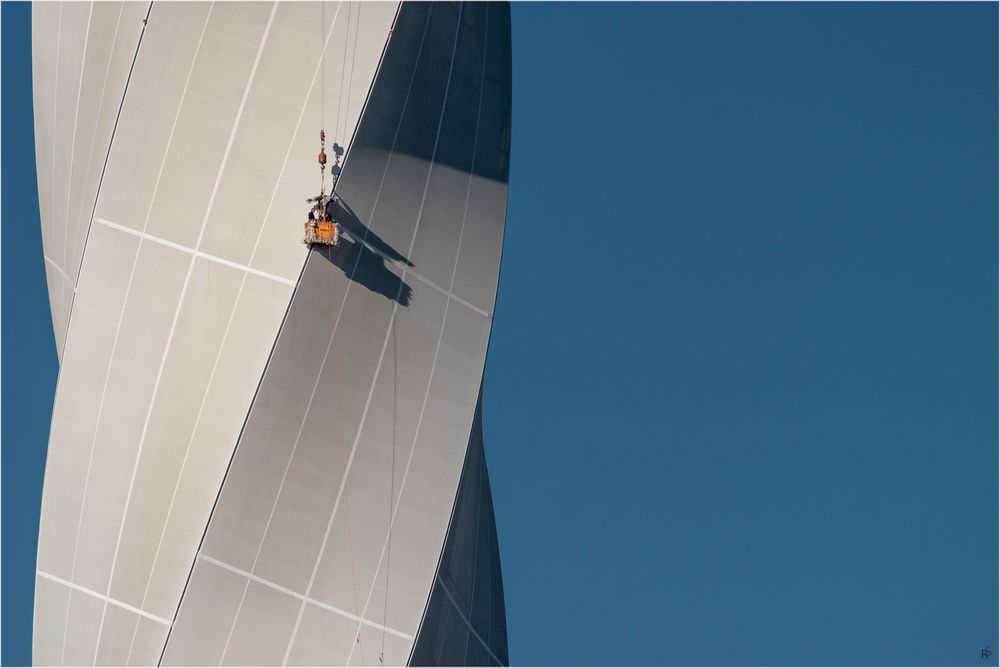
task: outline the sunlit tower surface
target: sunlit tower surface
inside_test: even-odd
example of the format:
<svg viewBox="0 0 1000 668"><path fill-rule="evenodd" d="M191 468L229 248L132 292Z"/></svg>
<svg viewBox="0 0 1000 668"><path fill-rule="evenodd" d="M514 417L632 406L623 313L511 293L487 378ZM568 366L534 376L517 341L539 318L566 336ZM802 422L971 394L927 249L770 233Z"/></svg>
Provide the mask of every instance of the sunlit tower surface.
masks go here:
<svg viewBox="0 0 1000 668"><path fill-rule="evenodd" d="M481 383L493 313L505 223L510 141L510 14L506 3L65 3L34 3L32 36L36 161L46 273L60 369L50 432L38 545L33 654L39 665L500 665L508 661L499 553L482 437ZM339 231L336 245L303 244L303 225L320 184L316 160L319 131L346 150L329 212Z"/></svg>

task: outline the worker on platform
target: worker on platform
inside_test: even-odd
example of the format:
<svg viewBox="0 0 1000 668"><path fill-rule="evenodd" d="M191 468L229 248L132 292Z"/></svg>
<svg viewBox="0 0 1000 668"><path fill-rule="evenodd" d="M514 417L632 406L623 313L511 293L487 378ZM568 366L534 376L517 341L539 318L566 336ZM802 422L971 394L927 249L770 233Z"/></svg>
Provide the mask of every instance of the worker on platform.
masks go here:
<svg viewBox="0 0 1000 668"><path fill-rule="evenodd" d="M324 219L324 211L325 211L328 199L325 195L321 195L307 199L307 202L314 203L309 213L309 221Z"/></svg>

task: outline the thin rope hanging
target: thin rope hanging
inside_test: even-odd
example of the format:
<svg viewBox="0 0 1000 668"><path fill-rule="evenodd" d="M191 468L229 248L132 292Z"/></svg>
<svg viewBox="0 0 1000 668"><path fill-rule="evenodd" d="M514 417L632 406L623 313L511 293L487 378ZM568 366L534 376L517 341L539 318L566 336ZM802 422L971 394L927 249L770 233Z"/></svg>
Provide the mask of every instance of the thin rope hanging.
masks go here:
<svg viewBox="0 0 1000 668"><path fill-rule="evenodd" d="M322 147L325 140L325 134L322 128L325 120L325 78L327 53L326 48L326 23L325 0L321 0L321 12L320 33L321 37L320 72L320 107L321 165L325 165L325 151ZM354 558L351 526L350 493L349 485L345 485L344 495L348 551L351 565L351 570L350 574L355 614L359 614L359 605L355 575L356 571L356 566ZM360 649L362 664L366 664L364 649L359 630L355 640ZM321 173L321 193L326 185ZM328 257L332 259L333 248L330 248ZM331 271L331 295L333 286L333 275ZM332 181L331 188L332 193L335 181ZM338 110L338 126L339 124L339 108ZM336 136L337 129L335 126L334 131ZM324 218L326 209L324 205Z"/></svg>
<svg viewBox="0 0 1000 668"><path fill-rule="evenodd" d="M348 2L348 14L344 37L344 53L341 62L341 73L337 104L337 116L335 128L335 136L339 139L342 147L345 139L341 130L341 109L343 102L343 87L346 71L348 38L351 23L352 3Z"/></svg>
<svg viewBox="0 0 1000 668"><path fill-rule="evenodd" d="M384 663L384 655L387 621L391 557L391 542L393 519L394 488L396 464L398 376L396 311L394 310L392 318L393 360L393 426L388 514L385 587L381 641L379 660L380 665Z"/></svg>
<svg viewBox="0 0 1000 668"><path fill-rule="evenodd" d="M346 135L347 127L350 117L349 101L351 93L353 90L353 80L355 68L359 28L362 5L359 4L355 21L354 34L354 44L351 61L351 68L348 86L348 91L345 106L344 135ZM345 59L346 57L346 35L345 37Z"/></svg>
<svg viewBox="0 0 1000 668"><path fill-rule="evenodd" d="M321 219L325 221L327 209L326 203L323 198L325 194L325 165L326 161L325 148L325 133L324 129L325 119L325 91L326 49L327 45L325 12L326 6L325 0L320 0L321 12L321 21L319 22L320 40L320 116L319 120L321 148L319 156L319 160L321 167L321 180L320 199L319 203L322 208ZM332 247L329 251L332 258Z"/></svg>
<svg viewBox="0 0 1000 668"><path fill-rule="evenodd" d="M322 129L325 124L325 107L326 97L325 93L326 73L327 49L327 42L326 33L327 29L326 22L326 1L321 0L321 19L320 26L321 43L320 66L321 70L320 75L320 126Z"/></svg>

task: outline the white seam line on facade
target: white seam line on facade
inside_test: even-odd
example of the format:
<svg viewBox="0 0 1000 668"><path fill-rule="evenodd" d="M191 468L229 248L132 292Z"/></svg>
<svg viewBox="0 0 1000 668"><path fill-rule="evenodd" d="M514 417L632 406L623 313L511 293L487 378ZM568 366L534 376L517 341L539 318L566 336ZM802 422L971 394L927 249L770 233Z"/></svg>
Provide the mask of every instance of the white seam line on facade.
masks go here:
<svg viewBox="0 0 1000 668"><path fill-rule="evenodd" d="M393 525L400 501L402 497L407 474L413 455L424 413L428 400L431 386L444 332L450 300L446 300L441 328L435 350L421 408L410 449L406 468L403 474L389 526L378 563L374 571L376 579L383 560L388 542L388 537ZM375 588L374 578L362 614L366 614ZM353 646L348 658L350 659L353 654Z"/></svg>
<svg viewBox="0 0 1000 668"><path fill-rule="evenodd" d="M39 576L76 591L87 594L106 603L109 603L137 615L167 626L171 625L170 621L152 614L146 611L77 584L40 570L35 571Z"/></svg>
<svg viewBox="0 0 1000 668"><path fill-rule="evenodd" d="M435 580L447 597L456 611L471 633L480 643L494 661L499 665L504 665L504 663L498 659L494 653L487 644L473 627L468 619L461 609L444 583L439 576L435 575Z"/></svg>
<svg viewBox="0 0 1000 668"><path fill-rule="evenodd" d="M117 323L97 414L80 507L71 570L71 578L75 576L76 558L79 546L79 540L94 454L109 381L121 328L137 265L142 243L142 239L137 246ZM163 171L163 165L169 152L175 129L183 107L184 100L198 57L211 12L211 5L192 61L166 146L151 198L144 226L148 223L153 201L159 185L159 181ZM69 608L67 607L63 636L64 640L68 632Z"/></svg>
<svg viewBox="0 0 1000 668"><path fill-rule="evenodd" d="M56 39L56 51L53 93L52 116L52 131L51 138L52 144L50 169L51 173L49 218L50 222L50 237L55 244L56 242L54 237L55 227L56 196L56 175L57 121L59 82L59 67L61 52L61 34L62 18L64 3L60 2L59 7L58 23Z"/></svg>
<svg viewBox="0 0 1000 668"><path fill-rule="evenodd" d="M441 329L432 364L432 368L422 404L409 454L400 485L400 489L390 522L389 531L391 532L413 458L427 403L446 323L450 300L446 305ZM474 172L478 151L478 141L481 119L483 94L485 87L485 70L487 57L488 33L488 22L489 14L487 10L487 20L485 28L483 65L481 71L479 101L477 107L477 117L473 153L470 167ZM449 285L449 291L453 289L464 236L464 229L466 224L472 184L474 174L470 173L465 202L453 269ZM381 561L387 548L389 537L388 533L387 535L376 571L381 567ZM444 544L435 569L435 578L443 554ZM445 541L450 533L451 517L449 519L445 534ZM466 303L459 299L459 303Z"/></svg>
<svg viewBox="0 0 1000 668"><path fill-rule="evenodd" d="M87 57L87 49L92 21L94 2L91 0L88 12L88 23L83 46L78 83L78 92L75 109L70 158L68 164L68 173L66 185L66 198L64 216L63 261L68 267L68 247L70 202L73 189L74 164L76 143L76 135L78 127L80 102L82 95L82 85Z"/></svg>
<svg viewBox="0 0 1000 668"><path fill-rule="evenodd" d="M303 418L285 468L277 491L250 568L251 572L255 569L263 549L264 543L289 471L305 424L305 418ZM315 87L316 74L323 62L329 40L333 33L342 5L339 3L329 29L308 91L299 118L300 123ZM249 580L245 585L229 632L221 656L223 662L228 651L249 587ZM325 363L333 342L333 334L331 338L322 362L304 414L307 416L315 396ZM286 156L286 163L293 147L298 128L298 123ZM269 211L275 194L280 186L280 175L267 210ZM252 252L256 254L257 244ZM260 234L257 240L259 244Z"/></svg>
<svg viewBox="0 0 1000 668"><path fill-rule="evenodd" d="M186 294L190 281L196 258L192 256L185 276L154 382L152 392L137 449L117 535L107 586L109 593L113 583L122 537L127 519L136 476L139 467L150 420L156 401L160 384ZM232 146L241 118L272 23L278 4L274 3L254 60L233 124L206 210L195 246L195 250L200 246L210 215L219 184L225 169ZM98 631L98 647L102 635L106 615L102 614L101 622Z"/></svg>
<svg viewBox="0 0 1000 668"><path fill-rule="evenodd" d="M394 302L390 316L387 330L359 424L358 428L333 507L315 563L306 590L306 596L310 595L329 537L349 475L352 464L357 451L357 447L364 429L365 423L384 358L398 305ZM300 624L304 609L304 603L300 608L289 644L286 650L282 665L286 666ZM353 647L358 643L352 643L352 655Z"/></svg>
<svg viewBox="0 0 1000 668"><path fill-rule="evenodd" d="M190 280L196 258L192 255L172 320L153 387L152 394L140 438L117 539L109 580L109 589L113 578L125 521L130 504L133 487L144 444L162 376L169 353ZM253 65L249 74L220 165L195 246L195 253L200 245L210 216L216 194L227 164L229 155L256 72L257 67L278 5L274 1Z"/></svg>
<svg viewBox="0 0 1000 668"><path fill-rule="evenodd" d="M61 32L63 12L63 3L59 2L58 23L56 41L56 57L55 62L52 111L52 130L51 139L52 145L50 171L51 175L50 187L49 226L49 236L54 247L57 243L55 236L56 220L56 161L59 77L61 50ZM63 331L63 310L62 299L58 296L59 305L54 310L53 326L57 349L57 354L61 361L61 349L64 345L65 339L60 347L59 332ZM63 645L60 663L63 663L65 651L65 634L63 640ZM56 316L60 321L59 325L55 324ZM57 296L62 292L57 289Z"/></svg>
<svg viewBox="0 0 1000 668"><path fill-rule="evenodd" d="M214 565L304 602L334 613L354 621L360 622L378 630L383 630L393 635L409 641L415 639L411 635L371 620L367 620L347 611L304 595L226 563L203 554L199 554L198 559Z"/></svg>
<svg viewBox="0 0 1000 668"><path fill-rule="evenodd" d="M76 146L76 135L78 127L80 102L82 95L82 85L84 73L86 67L87 49L92 21L94 2L91 0L88 12L88 24L82 51L80 73L78 84L78 92L74 116L73 133L71 143L71 149L66 186L66 199L64 215L64 235L62 252L63 262L67 267L69 265L68 250L68 239L70 231L69 218L71 196L73 192L75 150ZM74 281L68 296L64 294L64 299L68 301L68 305L64 304L61 316L62 322L60 328L62 335L61 345L57 342L57 355L61 359L68 338L69 316L75 296L76 286Z"/></svg>
<svg viewBox="0 0 1000 668"><path fill-rule="evenodd" d="M351 451L328 524L305 592L307 596L310 594L336 514L357 443L359 437L362 430L372 394L376 383L395 315L397 303L394 301L387 329L386 335L372 382L368 398L363 412L354 444ZM427 18L408 87L393 140L393 148L397 142L412 90L430 19L430 12ZM304 611L304 603L300 608L282 662L282 666L286 665L290 656L301 622ZM392 153L390 149L371 212L368 218L370 224L377 208L385 181L391 163ZM360 256L356 261L351 273L344 297L340 306L331 339L331 346L353 282L353 276L360 260ZM352 587L354 584L353 549L351 553L352 567L351 573ZM309 418L307 413L303 420ZM371 85L374 89L374 80ZM348 530L350 521L348 517ZM320 376L323 368L321 365Z"/></svg>
<svg viewBox="0 0 1000 668"><path fill-rule="evenodd" d="M108 149L101 166L99 182L94 197L94 204L83 228L85 232L78 261L76 263L76 277L74 281L74 288L71 294L62 329L63 335L62 346L57 349L57 354L61 360L69 334L74 304L85 253L93 216L97 206L101 186L110 155L118 122L124 105L124 101L135 63L137 59L142 40L146 27L145 19L132 53L133 57L125 82L118 110L112 128L108 143ZM109 59L101 100L100 108L103 108L104 95L114 49L119 31L121 15L124 8L125 0L122 5L116 26L116 32ZM95 123L94 137L90 151L90 159L92 159L93 151L93 142L96 137L98 119ZM147 5L146 18L148 18L154 0L149 0ZM57 385L62 369L61 365L57 375ZM90 174L88 173L87 184L89 184Z"/></svg>
<svg viewBox="0 0 1000 668"><path fill-rule="evenodd" d="M214 262L264 278L276 281L294 287L297 281L273 274L191 248L169 240L97 217L94 217L93 222L156 243ZM471 310L487 318L491 317L489 313L481 308L476 306L419 274L407 268L400 262L389 259L390 263L401 268L404 273L400 280L405 280L406 276L411 276L443 295L452 299ZM251 262L255 255L263 230L262 225L253 251L251 255ZM60 269L61 274L69 280L68 276Z"/></svg>
<svg viewBox="0 0 1000 668"><path fill-rule="evenodd" d="M314 71L313 77L310 83L307 95L298 119L296 125L295 129L293 132L291 141L276 182L275 189L272 193L271 199L269 201L267 210L264 217L265 223L268 217L278 188L280 184L282 178L291 153L294 146L294 139L298 134L298 130L301 124L305 111L308 101L312 95L313 89L315 85L315 81L318 74L321 66L323 62L322 57L325 53L326 49L329 39L332 34L333 25L331 23L331 31L332 32L328 33L327 39L324 43L323 49L321 52L321 56ZM257 239L251 256L251 262L255 256L263 233L263 225L258 233ZM184 590L182 593L182 598L178 605L178 615L180 609L183 605L184 594L186 593L187 585L186 583ZM361 112L362 114L364 109L367 104L367 98L363 106ZM345 119L345 131L346 133L346 128L349 121ZM350 84L348 94L350 94L350 89L353 87ZM211 514L208 521L209 525L211 522ZM358 21L358 27L360 24L360 17ZM222 484L225 485L225 477ZM343 303L341 304L341 311L343 307ZM305 265L305 259L302 264ZM162 651L161 653L161 661L162 659ZM204 540L204 535L201 539ZM346 300L346 293L345 295L345 302ZM169 633L168 635L168 641L169 639ZM218 500L216 498L216 503ZM196 555L196 557L200 555ZM384 50L383 55L384 57ZM193 564L192 569L193 571ZM339 7L338 10L339 13ZM377 69L376 72L377 75ZM339 314L338 317L339 320ZM336 324L335 327L336 330ZM237 445L238 448L238 442ZM214 515L214 509L213 512ZM207 533L207 527L206 530ZM235 619L234 622L235 625Z"/></svg>
<svg viewBox="0 0 1000 668"><path fill-rule="evenodd" d="M384 558L399 502L402 497L406 477L413 455L436 366L447 318L448 308L452 299L446 300L434 357L431 365L421 409L407 461L395 503L390 498L390 519L382 549L369 592L362 610L362 615L366 614L375 588L375 581ZM409 250L406 256L411 257L425 203L427 191L435 162L437 149L447 105L457 47L458 38L461 31L464 9L464 5L460 10L457 22L453 48L446 87L443 97L442 106L431 162L429 166L423 194ZM347 665L349 665L353 655L353 644L348 656ZM460 246L456 251L456 266ZM403 275L405 279L406 271L404 267ZM477 117L477 133L478 131L478 115ZM450 295L450 291L444 294Z"/></svg>
<svg viewBox="0 0 1000 668"><path fill-rule="evenodd" d="M149 576L146 581L146 585L143 590L142 597L141 606L145 607L146 603L146 599L149 593L149 586L152 582L153 575L156 569L156 564L160 554L160 548L163 543L163 537L166 533L167 529L167 524L170 519L170 512L173 508L174 499L177 494L177 490L180 486L181 474L178 474L174 487L173 495L170 500L170 505L167 511L167 516L163 523L163 528L160 533L160 539L156 546L156 553L153 558L153 564L149 570ZM126 665L132 664L132 651L135 645L135 639L139 632L138 623L132 633L132 639L129 643L128 654L125 661ZM211 4L205 19L205 25L202 29L202 37L204 37L205 32L208 28L208 20L211 16L212 12ZM229 317L229 324L232 324L232 319L236 312L236 304L233 304L233 312ZM188 449L184 454L184 462L187 463L187 456L192 444L188 442ZM195 426L191 433L191 439L193 442L195 430L197 430L198 422L196 421ZM105 223L109 222L95 217L91 219L91 225L93 225L94 219ZM192 72L188 72L188 82L190 82ZM159 165L161 174L163 170L163 162ZM111 64L110 59L108 62L108 71L110 72ZM199 421L201 417L201 409L199 408L198 417ZM201 40L198 41L198 49L201 50ZM246 272L243 275L243 282L246 283ZM228 334L230 325L226 325L226 333ZM215 365L212 368L212 375L215 375ZM219 361L217 356L214 364L218 365ZM222 356L222 350L220 345L219 356ZM176 128L177 120L175 117L174 125ZM208 388L205 391L206 398L208 394ZM181 470L183 474L184 468L182 463ZM202 401L202 408L204 408L204 398ZM122 1L122 9L126 4ZM187 90L187 84L185 84L185 93ZM101 102L102 106L104 102L102 96ZM194 59L197 60L197 52ZM223 335L223 341L225 341L225 335ZM121 19L121 15L119 15L119 22ZM171 138L173 135L173 131L171 131ZM239 297L237 297L237 303L239 302ZM142 229L145 230L145 224ZM159 179L156 180L158 185Z"/></svg>
<svg viewBox="0 0 1000 668"><path fill-rule="evenodd" d="M194 267L196 257L192 256L180 293L159 365L137 450L117 538L108 581L109 593L113 582L121 542L136 476L140 462L148 427L158 394L160 384L186 294ZM222 179L256 73L279 3L274 2L243 92L241 99L206 209L205 215L194 248L195 252L200 247L211 213L220 183ZM98 636L99 643L105 619L103 614Z"/></svg>
<svg viewBox="0 0 1000 668"><path fill-rule="evenodd" d="M299 429L285 468L270 512L259 542L255 557L251 567L251 571L255 568L263 547L275 511L289 471L291 467L298 444L306 423L327 361L332 347L342 311L347 298L347 290L345 296L340 307L333 329L316 377ZM236 626L240 612L248 590L249 582L244 588L230 632L222 655L223 661ZM295 636L296 626L286 651L286 655L290 653ZM307 587L306 596L310 592Z"/></svg>
<svg viewBox="0 0 1000 668"><path fill-rule="evenodd" d="M50 190L48 218L49 218L49 236L55 244L54 234L55 196L56 187L55 170L57 114L58 104L59 63L61 51L61 34L63 3L60 1L57 27L56 44L55 69L53 75L52 132L50 136L52 144L50 170L51 179L49 184ZM68 630L68 623L71 592L67 599L67 607L63 632L61 639L60 665L65 665L66 638ZM58 353L59 342L57 339L56 344ZM78 526L77 539L79 535L79 527ZM61 318L61 313L56 314Z"/></svg>
<svg viewBox="0 0 1000 668"><path fill-rule="evenodd" d="M322 372L328 359L332 346L339 318L339 314L322 360L301 422L280 482L259 542L251 567L251 572L255 569L261 555L270 525L273 518L299 443L322 377ZM224 660L232 637L234 633L243 604L250 584L246 583L229 633L221 656Z"/></svg>
<svg viewBox="0 0 1000 668"><path fill-rule="evenodd" d="M141 601L141 605L145 606L151 584L155 575L159 556L172 513L173 508L189 456L212 385L213 380L224 350L224 345L230 331L239 303L240 295L248 274L244 273L241 281L240 290L235 300L213 364L196 419L186 446L181 468L174 485L166 516L161 529L154 558L149 572ZM138 630L137 626L133 632L125 665L131 665L131 659Z"/></svg>
<svg viewBox="0 0 1000 668"><path fill-rule="evenodd" d="M411 450L401 482L399 499L401 499L412 461L417 441L429 395L430 387L430 381L429 381L419 416ZM472 175L470 174L469 184L468 184L465 204L456 253L450 284L453 289L459 259L461 253L464 230L466 223L472 183ZM479 104L477 114L476 137L474 144L472 163L471 167L474 171L475 165L475 161L478 154L478 136L479 126L481 119L482 96L485 85L485 79L486 43L484 43L484 59ZM450 516L448 522L445 533L444 542L438 557L438 561L435 567L435 579L440 580L438 573L441 561L443 558L447 540L450 534L453 516ZM447 318L449 302L445 308L445 316L435 353L432 369L432 374L436 366ZM398 512L398 503L394 510L390 527L390 531L394 522L396 512ZM433 590L433 583L430 591L428 593L428 603ZM487 10L487 37L488 35L488 17L489 15ZM487 651L492 655L492 651L486 646ZM461 482L461 473L458 485L460 488ZM503 662L497 661L498 665L503 665ZM478 551L478 536L477 538L477 553ZM458 491L458 487L456 487L456 496ZM389 542L387 536L386 544ZM426 615L426 604L424 613ZM469 627L471 631L471 625Z"/></svg>
<svg viewBox="0 0 1000 668"><path fill-rule="evenodd" d="M449 292L444 292L450 296L452 300L463 306L484 317L491 319L492 315L480 308L475 306L454 294Z"/></svg>
<svg viewBox="0 0 1000 668"><path fill-rule="evenodd" d="M122 0L116 23L115 32L109 52L108 61L102 87L98 109L95 118L94 127L88 151L86 174L83 190L83 196L87 193L92 175L90 167L93 160L93 154L96 143L97 133L101 123L101 117L103 110L108 82L120 31L121 20L127 0ZM77 265L78 271L82 260L83 248L81 248L81 258ZM68 321L67 323L66 334L68 338ZM74 281L74 294L76 286Z"/></svg>
<svg viewBox="0 0 1000 668"><path fill-rule="evenodd" d="M255 258L273 203L280 185L297 137L309 100L312 96L316 79L339 13L339 4L338 9L331 24L322 48L299 115L290 139L289 146L280 170L275 182L275 186L264 214L250 257L249 264ZM191 445L202 415L216 370L224 348L246 281L246 274L244 274L225 332L209 378L209 382L198 413L192 433L181 467L181 473L178 477L168 510L167 515L154 559L150 577L153 575L160 551L167 524L170 518L180 481L186 466ZM290 284L294 286L296 282L291 280ZM145 603L146 594L144 593L143 602ZM146 589L148 594L149 580ZM196 557L200 555L196 552Z"/></svg>
<svg viewBox="0 0 1000 668"><path fill-rule="evenodd" d="M92 221L104 226L183 252L205 260L294 287L297 284L295 280L289 279L212 255L154 235L121 225L101 218L95 217Z"/></svg>
<svg viewBox="0 0 1000 668"><path fill-rule="evenodd" d="M398 266L402 267L403 275L400 280L405 280L406 276L412 276L429 287L450 298L455 300L460 304L481 315L488 318L492 316L482 309L457 296L452 292L423 277L419 274L407 268L399 262L393 262Z"/></svg>
<svg viewBox="0 0 1000 668"><path fill-rule="evenodd" d="M479 564L478 560L480 544L480 535L483 530L482 523L482 514L483 488L481 471L477 470L476 475L477 480L475 494L476 513L475 526L475 534L474 539L475 543L472 564ZM470 607L470 617L475 606L476 598L476 591L480 573L474 566L471 591L469 595ZM460 478L458 488L456 494L456 508L458 494L460 494L465 472L463 464L463 472ZM472 634L468 634L466 638L465 648L463 651L463 656L468 658L469 639ZM440 577L440 569L436 568L436 581L441 584L442 589L448 589L444 585ZM477 410L481 412L481 391L480 398L477 402ZM446 534L445 545L442 549L442 554L447 544L448 534ZM489 568L491 576L492 574L492 562ZM466 625L472 630L471 622ZM451 522L449 519L449 532L450 534ZM468 447L472 446L470 433L470 442ZM467 463L469 460L467 451L466 458ZM480 421L480 431L482 426ZM475 430L475 424L472 429ZM496 662L502 665L502 662Z"/></svg>
<svg viewBox="0 0 1000 668"><path fill-rule="evenodd" d="M48 256L43 254L44 261L52 265L56 272L62 276L68 283L72 283L72 281L66 273L53 259Z"/></svg>
<svg viewBox="0 0 1000 668"><path fill-rule="evenodd" d="M289 146L283 161L264 215L262 224L254 244L248 264L252 262L256 255L263 234L263 230L269 218L273 204L295 144L295 140L298 135L309 101L313 94L317 77L326 54L326 50L333 33L342 3L338 3L337 10L332 21L321 51L301 109L289 143Z"/></svg>

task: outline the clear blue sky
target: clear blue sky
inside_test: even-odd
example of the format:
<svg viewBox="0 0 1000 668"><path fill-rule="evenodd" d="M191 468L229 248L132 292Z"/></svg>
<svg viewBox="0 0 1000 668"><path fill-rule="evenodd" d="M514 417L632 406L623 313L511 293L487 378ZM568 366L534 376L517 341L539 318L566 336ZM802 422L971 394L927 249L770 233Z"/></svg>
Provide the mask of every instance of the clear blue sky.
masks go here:
<svg viewBox="0 0 1000 668"><path fill-rule="evenodd" d="M777 4L519 4L513 8L514 124L509 215L499 296L484 390L486 444L501 542L512 662L523 664L998 664L997 4ZM56 367L43 273L32 158L28 5L3 4L3 663L29 660L33 562L42 471Z"/></svg>

